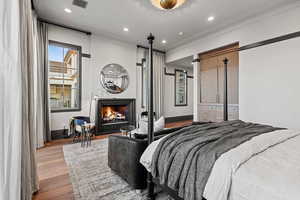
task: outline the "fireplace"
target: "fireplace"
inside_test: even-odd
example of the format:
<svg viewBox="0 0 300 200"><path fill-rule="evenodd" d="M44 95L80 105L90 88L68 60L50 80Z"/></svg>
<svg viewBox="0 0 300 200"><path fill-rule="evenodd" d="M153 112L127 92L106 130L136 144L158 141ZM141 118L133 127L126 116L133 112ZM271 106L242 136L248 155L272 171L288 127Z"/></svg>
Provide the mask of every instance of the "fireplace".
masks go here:
<svg viewBox="0 0 300 200"><path fill-rule="evenodd" d="M104 105L106 106L102 106L101 110L102 122L103 124L126 123L128 122L128 106L126 105Z"/></svg>
<svg viewBox="0 0 300 200"><path fill-rule="evenodd" d="M121 127L129 125L135 125L136 121L135 104L135 99L99 99L97 103L96 122L97 133L100 134L104 134L108 133L119 132Z"/></svg>

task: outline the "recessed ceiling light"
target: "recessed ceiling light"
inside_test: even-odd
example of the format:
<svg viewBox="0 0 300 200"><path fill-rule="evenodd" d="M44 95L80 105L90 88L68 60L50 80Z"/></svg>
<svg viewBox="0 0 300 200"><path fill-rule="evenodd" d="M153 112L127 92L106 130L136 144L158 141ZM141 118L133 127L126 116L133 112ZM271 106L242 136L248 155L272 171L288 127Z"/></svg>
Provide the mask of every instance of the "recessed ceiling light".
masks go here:
<svg viewBox="0 0 300 200"><path fill-rule="evenodd" d="M177 33L181 36L185 33L182 32Z"/></svg>
<svg viewBox="0 0 300 200"><path fill-rule="evenodd" d="M130 30L126 27L124 27L123 30L124 32L128 32Z"/></svg>
<svg viewBox="0 0 300 200"><path fill-rule="evenodd" d="M165 44L168 42L166 40L162 40L162 43Z"/></svg>
<svg viewBox="0 0 300 200"><path fill-rule="evenodd" d="M210 22L214 20L216 18L214 16L210 16L210 18L209 16L207 20Z"/></svg>
<svg viewBox="0 0 300 200"><path fill-rule="evenodd" d="M64 11L68 13L71 13L73 11L71 9L67 8L65 8Z"/></svg>

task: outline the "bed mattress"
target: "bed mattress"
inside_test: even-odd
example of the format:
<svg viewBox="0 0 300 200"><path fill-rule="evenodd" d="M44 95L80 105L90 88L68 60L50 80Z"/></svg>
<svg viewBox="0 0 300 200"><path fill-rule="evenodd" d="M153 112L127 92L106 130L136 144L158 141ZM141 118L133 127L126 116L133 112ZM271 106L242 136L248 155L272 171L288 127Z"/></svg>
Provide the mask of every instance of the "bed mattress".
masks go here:
<svg viewBox="0 0 300 200"><path fill-rule="evenodd" d="M216 161L206 186L203 196L209 200L263 200L293 200L300 199L300 131L280 130L255 137L232 150L224 154ZM161 139L152 143L143 154L140 161L148 171L151 171L151 163L153 154Z"/></svg>
<svg viewBox="0 0 300 200"><path fill-rule="evenodd" d="M234 200L296 200L300 199L300 137L298 136L277 145L253 157L241 166L233 176L229 199Z"/></svg>

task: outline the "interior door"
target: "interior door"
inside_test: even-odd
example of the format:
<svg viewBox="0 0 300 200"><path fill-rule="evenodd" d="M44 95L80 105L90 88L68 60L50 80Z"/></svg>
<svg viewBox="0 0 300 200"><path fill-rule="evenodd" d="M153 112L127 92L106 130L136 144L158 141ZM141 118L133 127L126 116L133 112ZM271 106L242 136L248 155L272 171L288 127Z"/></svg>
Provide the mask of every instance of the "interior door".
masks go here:
<svg viewBox="0 0 300 200"><path fill-rule="evenodd" d="M231 104L238 104L239 102L238 98L239 88L239 82L238 78L239 70L238 62L239 64L238 52L231 52L219 56L217 57L218 63L218 80L219 99L218 103L223 103L224 101L224 59L227 58L228 60L227 70L228 84L228 103Z"/></svg>
<svg viewBox="0 0 300 200"><path fill-rule="evenodd" d="M200 120L205 121L223 121L223 112L224 92L224 60L226 57L229 61L227 66L228 71L227 75L228 79L228 104L238 104L239 82L238 78L239 70L239 59L238 52L234 49L238 48L238 44L234 44L226 47L210 51L206 53L200 55L200 83L201 93L200 116ZM234 113L230 113L232 111L229 111L229 117L232 116L238 116L238 110L235 109ZM235 118L237 117L230 117Z"/></svg>

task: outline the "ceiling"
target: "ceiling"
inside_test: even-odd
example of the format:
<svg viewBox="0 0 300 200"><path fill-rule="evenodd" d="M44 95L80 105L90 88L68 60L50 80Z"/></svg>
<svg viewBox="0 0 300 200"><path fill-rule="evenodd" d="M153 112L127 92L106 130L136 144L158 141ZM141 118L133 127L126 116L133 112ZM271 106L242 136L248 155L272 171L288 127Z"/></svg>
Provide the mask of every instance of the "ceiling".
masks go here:
<svg viewBox="0 0 300 200"><path fill-rule="evenodd" d="M154 47L161 50L169 50L194 39L214 32L229 26L266 12L275 8L294 2L299 0L188 0L182 7L169 11L163 11L156 8L151 5L150 0L88 0L88 7L85 9L72 5L72 0L35 0L35 4L39 17L49 20L53 22L62 24L89 31L97 35L101 35L116 39L130 43L142 45L147 45L146 37L151 31L156 37ZM70 8L73 12L69 14L64 11L65 8ZM211 22L207 20L209 16L214 16L215 20ZM123 31L124 26L128 28L128 32ZM162 44L161 40L166 40L167 44ZM178 34L183 31L183 35Z"/></svg>

